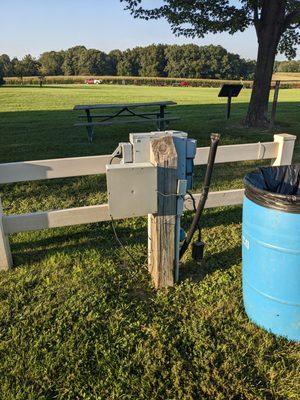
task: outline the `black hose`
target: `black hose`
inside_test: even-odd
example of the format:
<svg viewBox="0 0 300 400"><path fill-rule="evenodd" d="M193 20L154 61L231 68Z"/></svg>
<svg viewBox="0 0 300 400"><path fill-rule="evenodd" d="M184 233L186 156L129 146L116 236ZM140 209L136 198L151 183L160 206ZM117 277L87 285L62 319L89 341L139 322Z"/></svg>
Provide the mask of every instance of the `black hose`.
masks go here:
<svg viewBox="0 0 300 400"><path fill-rule="evenodd" d="M196 230L199 229L199 224L202 213L208 196L211 180L215 159L218 146L220 138L220 135L214 132L211 136L211 142L207 165L206 170L204 181L204 186L202 192L192 223L185 239L180 249L179 258L181 259L185 253L191 241Z"/></svg>

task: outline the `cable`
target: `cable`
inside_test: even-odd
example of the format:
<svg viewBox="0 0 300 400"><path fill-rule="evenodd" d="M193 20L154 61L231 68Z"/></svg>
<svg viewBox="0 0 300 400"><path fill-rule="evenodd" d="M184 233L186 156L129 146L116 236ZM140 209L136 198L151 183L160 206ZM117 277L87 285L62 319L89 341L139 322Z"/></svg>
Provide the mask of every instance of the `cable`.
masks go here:
<svg viewBox="0 0 300 400"><path fill-rule="evenodd" d="M110 159L109 164L111 165L113 160L116 158L118 158L120 157L116 155L114 156Z"/></svg>
<svg viewBox="0 0 300 400"><path fill-rule="evenodd" d="M185 192L188 194L192 201L193 205L194 212L196 212L196 202L194 196L189 191Z"/></svg>
<svg viewBox="0 0 300 400"><path fill-rule="evenodd" d="M192 201L193 205L194 212L196 213L196 201L193 195L189 191L185 192L189 195ZM198 223L198 241L201 241L201 235L202 237L201 233L200 220Z"/></svg>
<svg viewBox="0 0 300 400"><path fill-rule="evenodd" d="M199 224L200 219L203 212L206 201L208 196L215 158L220 138L220 134L211 134L211 144L208 159L206 171L204 180L204 184L202 192L192 223L185 239L180 249L180 260L188 248L191 241L196 230L198 229L200 236L201 234Z"/></svg>
<svg viewBox="0 0 300 400"><path fill-rule="evenodd" d="M113 217L111 215L111 221L112 227L116 240L119 245L126 253L129 257L133 263L134 268L135 267L139 265L139 262L135 259L134 258L130 252L129 252L120 239L116 231L116 229ZM145 267L144 263L142 266L143 267Z"/></svg>

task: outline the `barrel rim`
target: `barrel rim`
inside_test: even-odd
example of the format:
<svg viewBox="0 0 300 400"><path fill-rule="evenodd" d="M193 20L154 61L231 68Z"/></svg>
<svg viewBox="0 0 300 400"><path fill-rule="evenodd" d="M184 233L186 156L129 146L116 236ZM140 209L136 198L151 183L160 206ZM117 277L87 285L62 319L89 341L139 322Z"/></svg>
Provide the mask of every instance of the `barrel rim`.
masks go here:
<svg viewBox="0 0 300 400"><path fill-rule="evenodd" d="M300 214L300 195L286 195L275 193L258 188L247 181L247 175L243 180L245 187L245 195L248 199L261 206L271 209L292 213Z"/></svg>

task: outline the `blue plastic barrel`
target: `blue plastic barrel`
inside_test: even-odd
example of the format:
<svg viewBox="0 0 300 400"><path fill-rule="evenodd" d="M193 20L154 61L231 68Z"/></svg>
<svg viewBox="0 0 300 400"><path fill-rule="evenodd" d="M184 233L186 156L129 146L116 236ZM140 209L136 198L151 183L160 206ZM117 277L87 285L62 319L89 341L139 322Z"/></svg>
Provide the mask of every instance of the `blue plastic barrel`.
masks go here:
<svg viewBox="0 0 300 400"><path fill-rule="evenodd" d="M273 333L295 341L300 341L300 178L300 165L295 166L264 168L249 174L245 178L245 194L243 208L242 254L243 258L243 297L245 310L249 318L258 325Z"/></svg>

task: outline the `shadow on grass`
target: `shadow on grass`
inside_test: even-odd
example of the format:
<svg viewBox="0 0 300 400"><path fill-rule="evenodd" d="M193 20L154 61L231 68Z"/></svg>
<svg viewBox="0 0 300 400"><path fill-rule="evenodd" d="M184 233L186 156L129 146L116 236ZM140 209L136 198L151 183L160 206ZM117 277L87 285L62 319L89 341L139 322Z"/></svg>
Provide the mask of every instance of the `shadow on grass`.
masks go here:
<svg viewBox="0 0 300 400"><path fill-rule="evenodd" d="M5 162L94 155L99 154L110 154L120 141L127 141L129 132L153 131L153 125L132 125L109 127L100 127L95 130L95 142L91 145L87 142L86 129L74 127L78 114L71 110L56 110L18 111L1 113L0 161ZM222 136L222 144L242 143L272 140L272 133L259 130L245 129L240 123L246 112L247 104L234 102L232 110L232 120L225 121L225 104L207 104L179 105L170 108L170 116L179 116L181 120L170 125L169 128L187 131L190 137L196 138L199 146L208 145L210 132L220 132ZM26 238L24 242L14 241L13 250L16 265L41 261L47 256L59 252L72 252L81 248L97 249L104 255L109 255L116 247L112 241L113 233L109 224L104 223L79 227L67 228L51 231L51 237L43 233L22 234L19 238ZM188 269L195 272L193 279L201 279L210 271L227 268L239 262L240 253L238 248L221 249L218 253L210 255L200 272L193 262L187 262ZM229 208L222 210L207 210L203 219L203 226L209 228L220 225L226 226L241 221L241 208ZM146 254L147 231L145 222L137 228L135 224L127 223L125 228L120 221L118 225L118 232L122 240L130 246L139 243L144 245ZM295 134L300 124L297 102L285 102L278 105L278 119L283 127L293 124L286 132ZM22 197L18 212L29 212L21 207L39 191L38 184L25 192L21 183L18 191L13 189L19 186L11 186L4 191L4 200L7 190L10 203L16 202ZM57 198L63 197L67 194L75 198L79 190L76 186L70 191L67 185L62 187L64 192L60 194L60 182L48 185ZM224 174L229 175L228 166L219 165L215 171L214 180L221 188L225 178ZM90 185L90 181L81 182L80 200L90 193L97 191L96 184ZM192 217L188 213L184 218L183 225L188 227ZM203 171L196 170L196 181L202 181ZM104 190L104 178L98 182L99 192ZM43 182L43 196L47 196L47 189ZM231 173L230 179L237 177ZM43 199L37 202L38 207ZM183 267L183 277L186 272Z"/></svg>
<svg viewBox="0 0 300 400"><path fill-rule="evenodd" d="M146 124L139 124L96 127L94 143L89 145L85 128L72 126L77 122L79 113L74 112L71 105L69 110L46 110L1 112L0 158L1 162L10 162L15 161L100 154L110 154L120 141L127 141L130 132L143 132L156 130L154 123ZM242 126L241 122L245 115L247 108L247 104L234 102L232 108L232 117L228 122L225 118L225 104L206 104L180 105L169 108L170 116L180 117L180 121L173 121L167 129L183 130L188 132L190 136L196 138L199 146L208 145L210 132L219 132L222 136L222 144L244 143L262 140L272 140L272 133L256 129L248 129ZM284 130L290 133L298 133L297 125L300 121L296 102L279 103L277 116L280 124L279 130ZM292 127L290 121L294 122Z"/></svg>
<svg viewBox="0 0 300 400"><path fill-rule="evenodd" d="M23 240L18 239L12 246L15 264L15 268L24 264L42 262L44 259L60 253L65 254L92 249L98 251L99 258L114 258L120 248L116 240L110 222L105 222L69 228L65 231L66 228L54 229L52 237L37 238L32 240L32 247L30 239L36 235L36 233L27 233ZM208 274L218 270L225 270L240 262L241 256L239 246L229 249L221 249L217 253L209 254L201 266L199 266L192 260L183 263L181 270L181 279L189 278L195 281L200 281ZM147 256L147 228L145 219L140 218L135 220L134 226L127 222L118 221L116 227L118 236L125 247L135 246L139 246L139 250L144 249L144 253L139 255L139 258L146 260ZM229 225L241 222L241 207L232 207L219 210L207 211L203 218L203 227L208 228L220 225ZM190 222L192 217L190 214L185 222Z"/></svg>

